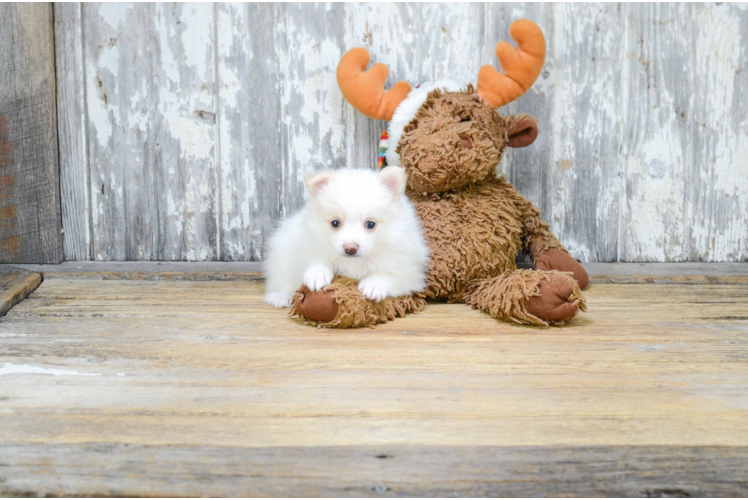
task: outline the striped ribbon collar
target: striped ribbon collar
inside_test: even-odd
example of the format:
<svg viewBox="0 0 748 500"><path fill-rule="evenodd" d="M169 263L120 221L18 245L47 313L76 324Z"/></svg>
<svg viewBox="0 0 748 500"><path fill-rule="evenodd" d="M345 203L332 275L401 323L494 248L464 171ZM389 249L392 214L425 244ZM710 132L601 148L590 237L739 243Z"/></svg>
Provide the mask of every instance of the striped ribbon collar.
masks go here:
<svg viewBox="0 0 748 500"><path fill-rule="evenodd" d="M380 138L379 143L379 149L378 164L379 170L387 166L386 155L388 147L389 137L387 130L385 129Z"/></svg>

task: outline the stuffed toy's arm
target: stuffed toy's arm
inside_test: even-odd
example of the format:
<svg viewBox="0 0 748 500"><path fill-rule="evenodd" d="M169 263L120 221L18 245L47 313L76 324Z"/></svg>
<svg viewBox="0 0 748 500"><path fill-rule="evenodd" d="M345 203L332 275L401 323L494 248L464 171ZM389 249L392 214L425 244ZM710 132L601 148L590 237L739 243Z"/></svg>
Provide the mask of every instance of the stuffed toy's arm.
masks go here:
<svg viewBox="0 0 748 500"><path fill-rule="evenodd" d="M520 212L520 217L523 229L523 234L522 238L524 251L531 256L535 268L542 270L555 270L572 273L580 288L586 288L589 283L589 279L585 270L575 259L571 257L566 249L551 232L549 224L541 219L538 209L528 200L518 193L511 184L505 182L505 195L512 200L515 206Z"/></svg>
<svg viewBox="0 0 748 500"><path fill-rule="evenodd" d="M550 226L540 218L540 214L538 210L532 203L517 192L513 185L508 182L502 177L498 181L499 194L517 209L522 229L522 237L523 249L526 254L529 254L534 262L544 253L551 249L559 249L566 253L566 250L557 239L550 231Z"/></svg>
<svg viewBox="0 0 748 500"><path fill-rule="evenodd" d="M536 263L539 257L551 249L556 249L568 253L567 251L550 230L550 225L541 219L539 211L526 199L517 193L517 206L521 211L521 219L523 227L523 247L525 253L531 256L533 263Z"/></svg>

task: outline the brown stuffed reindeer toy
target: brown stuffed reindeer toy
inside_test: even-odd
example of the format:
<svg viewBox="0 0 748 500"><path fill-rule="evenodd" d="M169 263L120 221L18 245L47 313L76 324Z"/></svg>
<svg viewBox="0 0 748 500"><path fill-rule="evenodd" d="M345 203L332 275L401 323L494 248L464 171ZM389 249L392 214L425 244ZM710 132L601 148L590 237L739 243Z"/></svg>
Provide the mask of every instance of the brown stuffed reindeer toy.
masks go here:
<svg viewBox="0 0 748 500"><path fill-rule="evenodd" d="M540 219L539 211L496 171L506 147L528 147L539 133L535 119L527 115L501 117L496 109L522 96L537 79L545 59L545 39L539 27L527 19L512 23L510 33L520 49L500 41L496 49L504 74L487 65L480 69L477 88L447 81L425 84L416 89L401 80L385 93L388 68L380 63L365 72L370 56L364 48L356 48L342 56L336 75L343 95L354 108L373 119L389 120L386 163L403 167L407 173L407 193L421 219L425 235L432 252L427 288L422 294L386 299L378 304L362 297L354 280L339 276L323 291L313 292L303 286L297 293L292 313L322 326L337 327L370 326L424 308L426 298L463 302L499 318L526 324L545 325L571 319L587 307L579 289L588 286L588 274L549 231L549 225ZM521 247L532 258L535 269L517 270L515 260Z"/></svg>

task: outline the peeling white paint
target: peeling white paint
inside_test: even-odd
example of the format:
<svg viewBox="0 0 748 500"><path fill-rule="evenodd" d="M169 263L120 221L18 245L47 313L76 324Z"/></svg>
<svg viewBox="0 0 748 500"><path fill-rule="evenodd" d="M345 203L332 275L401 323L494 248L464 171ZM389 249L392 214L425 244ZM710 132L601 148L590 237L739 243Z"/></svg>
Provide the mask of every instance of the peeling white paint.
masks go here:
<svg viewBox="0 0 748 500"><path fill-rule="evenodd" d="M128 11L132 10L135 5L131 3L121 2L113 2L109 3L107 2L99 5L98 13L101 19L112 29L116 30L121 26L125 24Z"/></svg>
<svg viewBox="0 0 748 500"><path fill-rule="evenodd" d="M119 75L119 69L120 57L119 46L116 44L105 44L102 48L98 60L98 65L99 69L106 69L111 73L111 77L116 81Z"/></svg>
<svg viewBox="0 0 748 500"><path fill-rule="evenodd" d="M748 149L746 145L748 122L736 124L729 120L735 106L745 106L745 95L740 95L741 102L734 102L736 73L740 68L740 56L746 42L740 27L740 19L734 15L733 4L706 4L698 11L695 64L704 72L698 84L709 93L697 97L695 102L698 112L695 119L703 125L698 127L700 151L695 152L699 162L700 207L705 211L696 210L692 233L692 243L698 253L710 260L748 260L748 230ZM720 205L730 209L722 211L718 209Z"/></svg>
<svg viewBox="0 0 748 500"><path fill-rule="evenodd" d="M215 189L215 98L213 46L213 6L205 4L136 4L126 9L108 11L106 20L90 9L85 17L88 122L97 138L91 150L92 176L92 187L91 224L94 230L96 258L105 260L129 258L144 259L160 258L182 260L191 248L196 258L213 259L215 254L204 250L212 245L209 241L217 211Z"/></svg>
<svg viewBox="0 0 748 500"><path fill-rule="evenodd" d="M159 111L171 117L169 131L174 139L179 140L181 158L205 160L209 158L212 164L212 151L213 145L212 130L210 134L208 128L203 122L199 122L197 118L191 116L187 117L184 116L184 111L179 111L165 103Z"/></svg>
<svg viewBox="0 0 748 500"><path fill-rule="evenodd" d="M741 129L737 133L727 130L721 134L716 149L713 183L714 198L721 204L730 209L724 211L724 219L719 223L713 222L710 245L711 259L717 261L739 261L748 259L748 183L748 121L741 123Z"/></svg>
<svg viewBox="0 0 748 500"><path fill-rule="evenodd" d="M342 99L335 76L335 69L343 53L334 41L325 39L319 40L314 32L308 33L306 25L297 26L295 16L289 16L286 25L287 35L291 41L290 50L279 53L281 68L288 68L284 79L281 83L281 103L288 113L284 116L284 124L289 131L290 141L289 159L296 173L296 182L300 185L308 174L322 167L329 167L330 160L329 153L338 150L342 150L345 137L345 126L342 121Z"/></svg>
<svg viewBox="0 0 748 500"><path fill-rule="evenodd" d="M142 132L147 132L150 126L152 117L150 111L150 104L148 101L148 96L142 94L138 89L130 98L131 105L128 111L126 121L127 125L133 129L136 129ZM138 163L141 161L140 157L136 155L135 159ZM136 151L134 147L132 151Z"/></svg>
<svg viewBox="0 0 748 500"><path fill-rule="evenodd" d="M172 46L174 42L174 25L166 21L157 28L161 50L161 69L167 82L159 88L158 111L167 121L169 134L180 143L179 158L204 160L213 158L212 150L213 144L212 127L199 117L198 112L213 109L213 94L206 88L187 91L182 87L189 85L193 87L197 86L195 81L182 82L180 63L185 63L191 67L198 78L197 82L212 80L212 64L211 45L212 28L211 24L212 14L210 6L203 6L199 9L193 4L183 4L180 23L184 22L186 26L180 26L181 47L176 47L182 60L178 61Z"/></svg>
<svg viewBox="0 0 748 500"><path fill-rule="evenodd" d="M220 156L221 160L220 173L216 187L220 195L220 209L217 219L218 230L221 237L220 246L220 253L223 259L231 260L237 257L235 246L231 244L241 237L241 229L235 227L234 218L244 216L250 220L249 211L241 208L241 213L237 215L236 206L248 198L235 184L235 178L241 179L251 168L247 155L239 153L244 147L245 142L251 142L247 132L249 128L236 118L245 102L240 102L240 96L244 96L248 75L242 75L237 67L243 68L242 64L252 57L248 37L247 7L243 5L227 4L218 4L216 11L216 29L217 81L219 100L217 104L218 109Z"/></svg>
<svg viewBox="0 0 748 500"><path fill-rule="evenodd" d="M104 100L101 88L98 84L100 80L99 76L95 68L91 68L95 70L89 73L87 80L88 112L89 123L99 144L102 149L107 147L112 136L112 125L110 121L110 116L107 103Z"/></svg>
<svg viewBox="0 0 748 500"><path fill-rule="evenodd" d="M172 215L173 223L178 237L182 237L182 222L179 216L180 215L176 205L174 195L170 189L167 195L167 213Z"/></svg>
<svg viewBox="0 0 748 500"><path fill-rule="evenodd" d="M627 107L626 122L622 129L622 153L626 187L625 200L622 205L622 259L628 261L683 261L689 258L686 218L688 193L686 180L691 160L691 144L684 126L686 122L681 112L687 108L688 89L693 87L689 76L673 73L671 68L683 54L665 55L661 47L688 45L690 33L678 25L651 29L643 16L654 10L657 18L687 18L687 12L677 12L682 6L664 5L634 10L632 25L628 30L625 49L628 72L627 77L633 83L626 88L625 100L633 104Z"/></svg>
<svg viewBox="0 0 748 500"><path fill-rule="evenodd" d="M203 75L209 70L213 63L212 54L213 43L212 38L212 6L191 3L182 5L180 20L185 26L181 30L181 38L185 63L196 71L198 75Z"/></svg>

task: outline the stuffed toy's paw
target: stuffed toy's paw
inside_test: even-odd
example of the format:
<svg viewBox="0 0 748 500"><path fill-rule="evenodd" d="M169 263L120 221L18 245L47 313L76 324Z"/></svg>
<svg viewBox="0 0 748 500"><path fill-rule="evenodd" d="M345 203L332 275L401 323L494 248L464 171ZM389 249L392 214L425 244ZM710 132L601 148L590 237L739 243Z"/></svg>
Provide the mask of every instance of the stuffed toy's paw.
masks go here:
<svg viewBox="0 0 748 500"><path fill-rule="evenodd" d="M546 251L539 256L535 262L535 268L541 270L555 270L563 272L571 272L581 289L586 288L589 284L589 278L587 273L580 263L563 250L554 248Z"/></svg>
<svg viewBox="0 0 748 500"><path fill-rule="evenodd" d="M526 311L530 314L546 322L561 322L574 318L579 310L586 311L586 304L584 298L579 291L579 286L576 281L572 279L570 275L554 273L543 277L538 284L538 295L525 299L524 304Z"/></svg>
<svg viewBox="0 0 748 500"><path fill-rule="evenodd" d="M288 315L301 317L309 322L323 327L348 328L371 326L401 317L408 313L413 313L421 311L426 303L422 295L411 295L399 297L389 297L377 302L367 299L358 288L358 284L355 280L337 275L330 285L319 291L311 291L307 286L302 286L294 296L292 309Z"/></svg>
<svg viewBox="0 0 748 500"><path fill-rule="evenodd" d="M335 289L325 289L315 292L309 289L306 285L302 285L295 297L294 303L294 307L299 316L311 321L325 323L332 321L336 317L339 308L335 296Z"/></svg>

